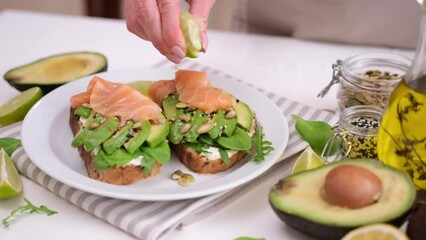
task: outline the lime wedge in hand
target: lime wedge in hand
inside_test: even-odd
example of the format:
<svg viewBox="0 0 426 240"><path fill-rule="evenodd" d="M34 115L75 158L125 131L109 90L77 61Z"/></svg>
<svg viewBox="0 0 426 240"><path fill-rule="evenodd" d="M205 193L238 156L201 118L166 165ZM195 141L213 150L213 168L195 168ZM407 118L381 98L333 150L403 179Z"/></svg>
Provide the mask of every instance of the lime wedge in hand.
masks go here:
<svg viewBox="0 0 426 240"><path fill-rule="evenodd" d="M193 16L188 12L182 12L180 16L180 27L188 48L187 51L187 57L192 58L197 58L200 51L201 51L202 47L202 42L201 37L200 28L197 21L194 16Z"/></svg>
<svg viewBox="0 0 426 240"><path fill-rule="evenodd" d="M151 98L148 93L148 90L149 86L154 82L150 81L146 81L140 80L142 81L136 81L128 83L129 86L135 89L144 95L150 98Z"/></svg>
<svg viewBox="0 0 426 240"><path fill-rule="evenodd" d="M297 159L294 164L291 171L291 174L293 174L307 170L319 167L325 164L322 158L316 154L310 146L308 146L301 154Z"/></svg>
<svg viewBox="0 0 426 240"><path fill-rule="evenodd" d="M16 196L20 194L22 190L22 186L19 174L14 164L10 158L3 149L0 149L0 199L10 198Z"/></svg>
<svg viewBox="0 0 426 240"><path fill-rule="evenodd" d="M23 120L25 116L30 109L38 100L42 98L43 94L41 89L38 87L34 87L20 93L20 94L10 100L0 107L0 127L4 126Z"/></svg>

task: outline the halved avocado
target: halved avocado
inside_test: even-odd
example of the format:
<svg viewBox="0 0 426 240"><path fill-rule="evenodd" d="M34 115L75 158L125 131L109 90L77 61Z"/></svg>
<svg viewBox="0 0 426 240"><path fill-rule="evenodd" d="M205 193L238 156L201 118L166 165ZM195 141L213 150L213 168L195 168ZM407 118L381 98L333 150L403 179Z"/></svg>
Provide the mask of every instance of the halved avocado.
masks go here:
<svg viewBox="0 0 426 240"><path fill-rule="evenodd" d="M289 226L305 234L321 239L333 240L341 239L346 233L355 228L363 225L381 222L387 222L399 227L403 224L409 215L416 199L416 189L409 176L398 170L384 164L376 160L364 159L355 159L351 160L344 160L318 168L291 175L279 181L276 185L271 188L269 195L269 201L277 216ZM355 165L366 168L378 176L382 184L382 192L380 197L376 202L364 207L353 209L331 205L322 198L321 191L327 173L336 167L344 165L345 164Z"/></svg>
<svg viewBox="0 0 426 240"><path fill-rule="evenodd" d="M71 52L69 53L59 54L40 59L35 61L12 69L6 72L3 77L8 83L17 89L22 91L35 86L39 86L45 94L66 83L86 76L101 72L106 71L108 67L108 62L106 57L102 54L95 52Z"/></svg>

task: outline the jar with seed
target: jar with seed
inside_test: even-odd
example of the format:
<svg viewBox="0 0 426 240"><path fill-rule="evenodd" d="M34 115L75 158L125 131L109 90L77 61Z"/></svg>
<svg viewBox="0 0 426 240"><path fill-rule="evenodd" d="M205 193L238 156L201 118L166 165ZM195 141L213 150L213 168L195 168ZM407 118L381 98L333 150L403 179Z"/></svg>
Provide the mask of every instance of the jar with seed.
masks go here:
<svg viewBox="0 0 426 240"><path fill-rule="evenodd" d="M344 60L338 60L333 66L333 73L331 82L324 88L318 96L323 97L334 84L339 84L337 95L338 110L342 111L346 108L359 105L372 105L384 108L389 98L392 91L402 79L411 62L409 58L394 53L376 52L369 52L352 56Z"/></svg>
<svg viewBox="0 0 426 240"><path fill-rule="evenodd" d="M341 144L341 148L336 155L333 156L334 160L339 160L345 158L355 159L356 158L362 158L377 159L377 134L381 118L383 113L383 109L377 106L369 105L360 105L346 108L340 115L338 123L333 129L335 133L333 137L328 141L323 154L329 150L328 147L333 145L335 141L339 141Z"/></svg>

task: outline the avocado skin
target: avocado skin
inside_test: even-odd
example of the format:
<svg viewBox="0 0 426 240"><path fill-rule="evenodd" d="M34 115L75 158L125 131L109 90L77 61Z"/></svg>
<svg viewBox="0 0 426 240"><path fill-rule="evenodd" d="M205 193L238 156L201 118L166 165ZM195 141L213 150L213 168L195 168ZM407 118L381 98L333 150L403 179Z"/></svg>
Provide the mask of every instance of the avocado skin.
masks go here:
<svg viewBox="0 0 426 240"><path fill-rule="evenodd" d="M347 233L357 227L340 227L332 226L321 224L311 221L305 219L285 212L278 209L270 202L271 207L279 218L290 227L302 233L315 238L323 240L339 240ZM401 227L408 218L412 212L412 207L400 216L386 223L392 224L397 227Z"/></svg>
<svg viewBox="0 0 426 240"><path fill-rule="evenodd" d="M407 234L411 240L424 240L426 235L426 203L422 202L422 200L419 200L419 202L414 209L412 214L409 219L406 232L407 232Z"/></svg>
<svg viewBox="0 0 426 240"><path fill-rule="evenodd" d="M269 203L277 216L288 226L304 234L318 239L331 240L339 240L347 233L352 230L363 225L363 224L347 226L322 223L311 220L308 218L295 215L290 213L275 206L273 201L270 195L269 199ZM412 200L410 204L406 206L405 211L401 211L401 213L392 219L388 218L382 222L393 225L397 227L401 227L413 212L415 208L416 197L419 195L415 191L414 184L410 181L406 181L411 183L410 188L413 195L410 195ZM354 163L358 162L363 164L368 163L383 164L377 160L367 159L351 159L349 160L343 160L339 162L329 164L328 167L332 165L337 166L343 163L345 164L353 162ZM288 181L288 177L282 178L279 182L275 184L271 190L271 192L284 186ZM327 166L307 171L316 172L328 166L326 165ZM387 167L391 171L396 171L398 170ZM371 224L376 222L363 223L366 224ZM407 179L408 175L402 175ZM302 172L297 174L303 174Z"/></svg>
<svg viewBox="0 0 426 240"><path fill-rule="evenodd" d="M19 66L9 70L2 76L11 86L20 91L23 91L36 86L40 87L44 95L68 82L55 83L45 84L41 82L39 83L22 83L16 82L16 79L7 76L12 72L36 63L50 58L67 55L80 54L91 54L98 55L104 59L104 65L100 68L85 76L87 76L98 73L108 71L108 62L107 58L103 54L96 52L80 51L82 52L72 52L53 55L43 58L37 60L30 63ZM77 79L73 79L69 81L76 80ZM84 75L80 77L85 77Z"/></svg>

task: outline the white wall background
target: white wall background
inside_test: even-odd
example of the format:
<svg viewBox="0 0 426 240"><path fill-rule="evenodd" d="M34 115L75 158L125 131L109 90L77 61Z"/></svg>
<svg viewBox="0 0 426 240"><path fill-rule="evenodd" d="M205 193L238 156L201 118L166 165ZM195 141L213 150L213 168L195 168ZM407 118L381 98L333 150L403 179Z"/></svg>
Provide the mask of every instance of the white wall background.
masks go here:
<svg viewBox="0 0 426 240"><path fill-rule="evenodd" d="M72 15L85 15L85 0L0 0L0 11L7 9L16 9L34 11L54 13ZM224 30L229 30L231 17L232 7L235 1L236 0L216 0L215 6L213 8L209 20L209 28L213 29ZM182 0L182 5L186 7L186 3Z"/></svg>

